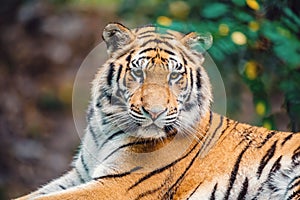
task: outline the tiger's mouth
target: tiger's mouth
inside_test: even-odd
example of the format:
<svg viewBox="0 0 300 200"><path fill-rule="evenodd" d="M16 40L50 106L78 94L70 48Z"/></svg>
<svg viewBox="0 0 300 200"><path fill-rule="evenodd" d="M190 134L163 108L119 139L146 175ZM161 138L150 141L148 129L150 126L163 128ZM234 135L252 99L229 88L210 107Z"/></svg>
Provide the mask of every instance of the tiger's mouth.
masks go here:
<svg viewBox="0 0 300 200"><path fill-rule="evenodd" d="M178 131L177 130L173 124L165 124L160 121L150 121L149 119L149 122L141 124L142 123L137 123L137 125L135 133L137 137L144 138L163 138L167 137L172 134L173 134Z"/></svg>
<svg viewBox="0 0 300 200"><path fill-rule="evenodd" d="M177 114L175 117L174 115L170 116L168 114L168 110L166 109L160 109L159 112L149 112L149 111L142 108L141 108L138 113L136 110L131 110L129 111L129 115L135 127L135 131L134 131L137 137L146 138L163 138L167 136L170 132L174 132L174 128L175 122L177 118Z"/></svg>

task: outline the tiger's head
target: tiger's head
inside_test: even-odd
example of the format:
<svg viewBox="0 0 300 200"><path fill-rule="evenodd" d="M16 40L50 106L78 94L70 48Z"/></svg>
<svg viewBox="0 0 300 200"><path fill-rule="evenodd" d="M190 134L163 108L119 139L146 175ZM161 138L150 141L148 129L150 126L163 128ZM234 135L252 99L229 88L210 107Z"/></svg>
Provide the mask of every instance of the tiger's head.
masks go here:
<svg viewBox="0 0 300 200"><path fill-rule="evenodd" d="M147 26L131 30L120 24L117 23L107 24L103 32L103 40L105 41L109 58L97 74L93 84L92 95L93 103L98 111L98 116L101 116L102 124L109 125L110 129L118 128L131 135L140 138L162 138L168 136L169 133L181 133L189 135L194 133L195 126L210 109L210 105L212 100L211 87L208 76L202 66L204 59L204 50L200 40L210 47L212 41L210 37L202 37L194 32L185 34L153 26Z"/></svg>

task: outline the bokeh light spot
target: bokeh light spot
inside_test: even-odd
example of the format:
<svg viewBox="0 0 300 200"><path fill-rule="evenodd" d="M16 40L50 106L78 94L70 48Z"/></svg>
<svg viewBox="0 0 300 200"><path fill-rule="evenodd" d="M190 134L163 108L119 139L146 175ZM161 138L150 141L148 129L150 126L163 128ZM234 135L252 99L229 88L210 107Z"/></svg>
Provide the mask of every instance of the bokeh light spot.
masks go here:
<svg viewBox="0 0 300 200"><path fill-rule="evenodd" d="M247 78L251 80L254 80L257 76L258 72L257 74L258 71L256 62L252 61L248 61L245 65L245 73Z"/></svg>
<svg viewBox="0 0 300 200"><path fill-rule="evenodd" d="M265 121L263 124L263 127L268 129L271 130L272 129L272 125L269 121Z"/></svg>
<svg viewBox="0 0 300 200"><path fill-rule="evenodd" d="M258 31L260 27L259 23L255 21L250 21L252 22L249 22L248 26L250 30L254 32Z"/></svg>
<svg viewBox="0 0 300 200"><path fill-rule="evenodd" d="M231 36L232 41L236 44L239 45L245 45L247 41L247 39L245 35L241 32L235 31L237 32L233 32Z"/></svg>
<svg viewBox="0 0 300 200"><path fill-rule="evenodd" d="M186 19L190 12L190 7L186 2L182 1L175 1L169 4L169 10L173 17L174 16L175 18L182 19Z"/></svg>
<svg viewBox="0 0 300 200"><path fill-rule="evenodd" d="M266 106L264 102L263 101L259 101L259 103L258 101L255 107L256 111L257 114L261 116L265 115L266 111Z"/></svg>
<svg viewBox="0 0 300 200"><path fill-rule="evenodd" d="M172 19L168 18L170 17L163 16L159 16L157 19L157 23L164 26L170 26L172 23Z"/></svg>
<svg viewBox="0 0 300 200"><path fill-rule="evenodd" d="M260 9L260 7L259 3L255 0L246 0L246 4L252 9L256 11Z"/></svg>
<svg viewBox="0 0 300 200"><path fill-rule="evenodd" d="M225 36L227 36L229 32L229 26L228 28L227 24L220 24L219 27L219 31L220 35Z"/></svg>

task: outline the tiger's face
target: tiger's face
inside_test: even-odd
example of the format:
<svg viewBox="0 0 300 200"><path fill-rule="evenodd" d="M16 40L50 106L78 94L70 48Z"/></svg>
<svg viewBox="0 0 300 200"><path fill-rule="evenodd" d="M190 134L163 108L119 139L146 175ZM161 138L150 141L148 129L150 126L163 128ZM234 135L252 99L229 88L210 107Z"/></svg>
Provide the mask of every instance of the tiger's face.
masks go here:
<svg viewBox="0 0 300 200"><path fill-rule="evenodd" d="M202 67L203 57L202 52L199 53L194 47L196 44L199 36L194 33L184 35L178 32L167 30L162 30L156 27L151 26L133 30L128 29L122 25L118 24L109 24L105 29L103 35L104 41L106 42L110 59L106 62L104 71L98 74L101 78L94 80L94 90L105 92L111 99L94 97L102 102L102 115L107 118L109 122L115 124L127 133L140 138L160 138L168 136L168 134L176 132L182 133L188 135L193 133L194 126L209 109L211 99L210 84L206 73Z"/></svg>
<svg viewBox="0 0 300 200"><path fill-rule="evenodd" d="M138 132L138 136L155 137L163 137L168 130L172 130L176 125L177 120L182 104L179 102L185 102L186 90L188 81L183 66L182 61L178 60L175 55L173 57L165 52L158 43L157 48L147 48L139 51L135 54L133 54L132 59L129 63L129 69L125 75L126 87L130 95L126 102L128 106L128 113L134 123L139 127Z"/></svg>

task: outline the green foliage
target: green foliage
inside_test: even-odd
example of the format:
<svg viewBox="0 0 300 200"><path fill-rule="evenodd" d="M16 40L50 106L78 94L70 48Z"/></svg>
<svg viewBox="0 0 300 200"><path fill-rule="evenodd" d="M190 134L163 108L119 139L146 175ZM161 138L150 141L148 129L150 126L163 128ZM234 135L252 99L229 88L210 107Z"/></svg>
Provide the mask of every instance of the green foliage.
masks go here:
<svg viewBox="0 0 300 200"><path fill-rule="evenodd" d="M225 15L229 12L229 6L225 5L227 4L219 3L212 3L208 5L207 4L206 9L202 10L202 16L211 19L213 19L224 16Z"/></svg>
<svg viewBox="0 0 300 200"><path fill-rule="evenodd" d="M148 0L123 0L119 10L120 16L137 24L154 23L184 32L192 31L205 32L210 32L214 38L214 42L213 46L209 51L220 70L223 75L229 98L228 102L238 102L239 96L237 92L236 86L241 84L238 80L243 80L253 94L253 102L257 115L260 120L258 124L270 128L275 128L275 124L270 102L270 94L282 93L285 97L285 102L282 102L286 109L290 118L292 131L300 131L300 18L299 3L292 1L267 0L263 1L257 0L233 0L229 1L205 0L188 0L184 1L168 0L167 1L159 0L152 1ZM240 106L229 104L229 113L234 113ZM236 77L234 80L227 74L232 74Z"/></svg>

